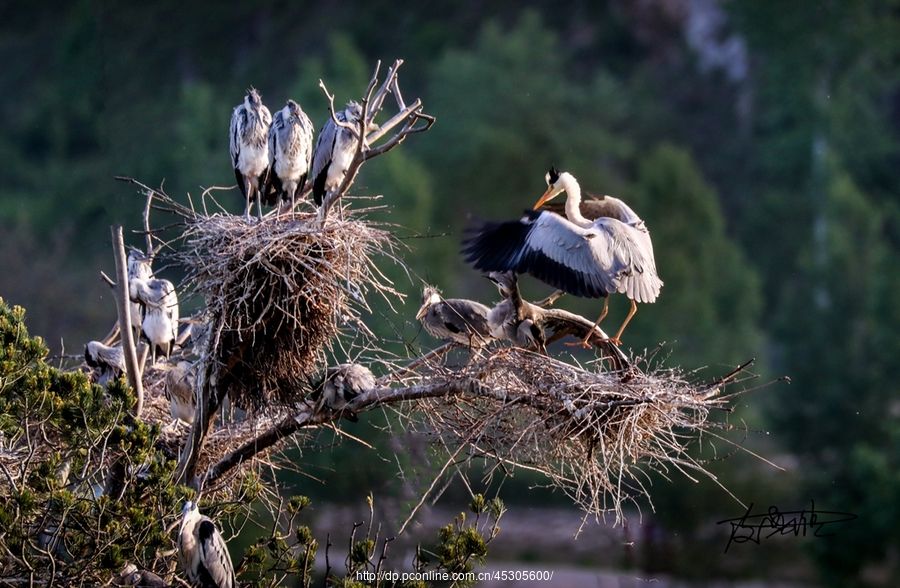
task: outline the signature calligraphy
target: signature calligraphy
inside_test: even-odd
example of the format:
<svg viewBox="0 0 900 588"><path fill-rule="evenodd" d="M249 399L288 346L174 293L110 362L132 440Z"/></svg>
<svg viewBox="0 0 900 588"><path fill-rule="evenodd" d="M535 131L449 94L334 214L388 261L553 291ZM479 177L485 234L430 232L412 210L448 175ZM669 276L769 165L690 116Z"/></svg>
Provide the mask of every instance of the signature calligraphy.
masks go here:
<svg viewBox="0 0 900 588"><path fill-rule="evenodd" d="M717 521L718 525L731 524L731 534L725 548L726 554L733 543L738 544L751 542L759 545L762 540L778 535L826 537L834 534L823 531L826 526L850 521L856 519L857 515L845 512L816 510L814 501L810 500L810 508L797 511L780 511L777 506L770 506L765 513L752 513L754 504L750 503L743 515L739 517Z"/></svg>

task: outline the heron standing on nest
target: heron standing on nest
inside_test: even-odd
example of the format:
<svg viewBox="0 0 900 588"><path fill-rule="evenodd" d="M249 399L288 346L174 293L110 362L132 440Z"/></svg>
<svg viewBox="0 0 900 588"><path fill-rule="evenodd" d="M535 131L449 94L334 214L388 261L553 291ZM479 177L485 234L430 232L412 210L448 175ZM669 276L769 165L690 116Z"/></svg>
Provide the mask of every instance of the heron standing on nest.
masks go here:
<svg viewBox="0 0 900 588"><path fill-rule="evenodd" d="M178 552L180 563L192 585L204 588L234 588L236 583L233 565L225 542L221 534L209 517L200 514L196 503L189 501L184 504L182 521L178 538Z"/></svg>
<svg viewBox="0 0 900 588"><path fill-rule="evenodd" d="M241 104L234 108L230 125L230 154L237 181L246 202L244 217L249 222L253 201L257 202L258 216L262 218L261 192L265 186L269 167L268 134L272 119L270 112L263 103L256 89L250 88Z"/></svg>
<svg viewBox="0 0 900 588"><path fill-rule="evenodd" d="M347 123L351 128L337 125L331 117L322 128L317 139L313 157L311 176L313 180L312 192L315 204L320 208L320 214L324 215L331 204L332 193L340 187L357 151L359 139L359 127L363 112L359 103L352 101L347 104L344 110L334 113L334 118L343 123ZM377 129L377 125L371 123L367 125L366 132Z"/></svg>
<svg viewBox="0 0 900 588"><path fill-rule="evenodd" d="M546 177L548 188L531 210L519 221L486 223L474 231L464 244L463 252L469 262L482 271L511 271L530 274L551 285L573 295L592 298L605 297L603 310L594 325L600 324L608 309L608 294L616 292L626 294L631 300L631 308L625 320L611 341L618 345L623 331L637 310L637 303L653 303L658 296L663 283L657 275L652 243L644 221L620 200L607 196L609 208L616 216L601 216L590 221L581 211L581 192L579 184L571 174L551 168ZM551 211L536 210L563 191L567 193L565 218ZM580 344L587 347L591 332Z"/></svg>
<svg viewBox="0 0 900 588"><path fill-rule="evenodd" d="M153 277L153 274L151 265L152 259L136 249L131 249L127 257L127 275L129 282L133 279L149 279ZM140 302L131 302L130 315L132 329L136 340L140 335L143 318L143 308Z"/></svg>
<svg viewBox="0 0 900 588"><path fill-rule="evenodd" d="M130 281L130 297L134 300L140 301L144 306L145 310L142 326L143 333L150 343L151 361L155 365L157 347L162 348L167 359L171 354L175 340L178 335L178 319L179 313L177 295L173 284L169 280L152 278L150 279L135 279Z"/></svg>
<svg viewBox="0 0 900 588"><path fill-rule="evenodd" d="M268 132L268 151L269 169L268 180L264 193L267 205L275 205L280 197L279 213L289 210L293 210L296 198L306 182L311 164L314 128L309 118L294 100L288 100L284 108L276 112Z"/></svg>
<svg viewBox="0 0 900 588"><path fill-rule="evenodd" d="M428 285L423 291L423 303L416 315L416 319L420 321L426 331L437 339L454 342L472 348L481 348L493 340L487 318L490 310L487 306L474 301L462 299L444 299L437 288Z"/></svg>
<svg viewBox="0 0 900 588"><path fill-rule="evenodd" d="M86 344L84 352L85 361L88 366L99 371L99 375L97 381L98 385L105 386L111 381L117 378L126 371L126 367L123 350L121 346L117 346L113 347L105 345L98 341L91 341Z"/></svg>

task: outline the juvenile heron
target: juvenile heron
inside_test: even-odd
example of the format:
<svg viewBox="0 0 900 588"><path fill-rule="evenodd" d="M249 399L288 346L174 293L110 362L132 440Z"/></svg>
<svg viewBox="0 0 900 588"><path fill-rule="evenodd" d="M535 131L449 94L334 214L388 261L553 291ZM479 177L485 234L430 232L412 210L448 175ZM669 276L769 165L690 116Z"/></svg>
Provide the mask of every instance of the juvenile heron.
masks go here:
<svg viewBox="0 0 900 588"><path fill-rule="evenodd" d="M126 367L123 350L121 346L107 346L98 341L90 341L86 344L84 352L85 361L89 367L97 370L99 375L97 381L98 385L105 386L111 381L117 378L126 371Z"/></svg>
<svg viewBox="0 0 900 588"><path fill-rule="evenodd" d="M331 117L321 129L316 142L313 158L311 175L313 179L312 191L315 204L321 208L324 203L330 206L330 202L325 202L327 195L339 188L357 151L360 119L363 113L359 103L352 101L341 111L335 112L335 118L352 126L352 129L336 125ZM367 127L367 131L375 130L378 126L371 122Z"/></svg>
<svg viewBox="0 0 900 588"><path fill-rule="evenodd" d="M426 331L437 339L454 342L468 347L477 348L485 346L493 339L487 317L490 310L487 306L474 301L462 299L444 299L436 288L427 285L423 293L423 303L416 315L416 319L420 321Z"/></svg>
<svg viewBox="0 0 900 588"><path fill-rule="evenodd" d="M530 274L554 287L577 296L607 299L595 326L606 316L609 293L625 293L633 303L627 317L611 341L618 345L622 334L637 309L636 303L651 303L655 301L663 284L657 274L651 238L644 222L626 205L615 198L618 217L602 216L590 221L580 210L581 192L577 181L571 174L551 168L546 177L548 188L531 211L518 221L486 223L474 230L464 244L463 252L467 260L482 271L511 271ZM563 192L567 192L566 218L550 211L538 211L538 207ZM589 333L581 345L588 346Z"/></svg>
<svg viewBox="0 0 900 588"><path fill-rule="evenodd" d="M513 345L527 349L535 349L545 352L546 341L542 326L542 309L524 300L519 293L516 276L514 272L491 272L487 277L497 285L503 299L490 310L487 319L493 338L510 341Z"/></svg>
<svg viewBox="0 0 900 588"><path fill-rule="evenodd" d="M180 361L175 365L168 368L165 380L165 397L169 401L170 413L173 419L173 425L179 421L189 424L194 423L195 405L194 388L196 377L192 364L186 361Z"/></svg>
<svg viewBox="0 0 900 588"><path fill-rule="evenodd" d="M153 274L151 265L152 259L136 249L131 249L128 254L127 259L127 275L129 282L133 279L148 279L153 277ZM136 338L139 336L143 319L143 306L138 302L131 302L130 314L131 326Z"/></svg>
<svg viewBox="0 0 900 588"><path fill-rule="evenodd" d="M322 385L322 394L317 406L318 410L325 406L332 410L341 410L358 395L376 387L375 377L369 369L362 365L353 363L344 363L327 369L325 380Z"/></svg>
<svg viewBox="0 0 900 588"><path fill-rule="evenodd" d="M178 538L178 554L181 565L191 584L203 588L234 588L236 582L232 562L224 539L210 518L199 513L197 504L189 501L184 504L182 521Z"/></svg>
<svg viewBox="0 0 900 588"><path fill-rule="evenodd" d="M284 108L276 112L268 132L268 150L269 172L267 185L264 194L266 204L275 205L280 197L279 212L293 209L296 197L302 189L306 181L311 164L314 128L309 118L294 100L288 100Z"/></svg>
<svg viewBox="0 0 900 588"><path fill-rule="evenodd" d="M241 104L234 108L230 125L230 139L229 144L232 163L237 181L246 202L244 217L249 222L253 201L257 202L258 216L262 218L260 195L266 183L269 164L268 141L268 134L272 119L270 112L263 103L257 89L250 88Z"/></svg>
<svg viewBox="0 0 900 588"><path fill-rule="evenodd" d="M169 280L152 278L150 279L135 279L130 281L130 295L132 299L140 301L144 306L145 311L142 326L143 333L150 343L151 355L151 362L155 364L157 347L163 350L167 359L171 354L174 342L178 335L178 300L174 285Z"/></svg>

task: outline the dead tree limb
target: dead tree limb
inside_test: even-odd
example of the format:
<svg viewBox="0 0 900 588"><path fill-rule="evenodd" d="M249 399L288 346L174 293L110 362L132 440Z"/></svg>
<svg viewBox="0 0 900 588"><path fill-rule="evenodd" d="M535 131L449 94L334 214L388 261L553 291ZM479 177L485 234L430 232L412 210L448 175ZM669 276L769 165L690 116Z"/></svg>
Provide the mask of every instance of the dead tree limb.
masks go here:
<svg viewBox="0 0 900 588"><path fill-rule="evenodd" d="M136 418L140 417L143 407L144 398L141 374L138 363L131 326L130 309L130 300L128 289L127 268L122 225L113 225L111 229L113 248L116 268L117 284L114 290L118 314L118 323L125 360L128 382L135 391L137 398L134 414Z"/></svg>
<svg viewBox="0 0 900 588"><path fill-rule="evenodd" d="M388 70L384 79L379 86L380 61L376 66L360 102L362 113L361 119L355 126L345 121L339 121L335 113L334 96L330 93L321 79L319 85L329 102L332 120L338 126L349 129L357 137L363 137L358 143L356 153L339 187L327 195L323 204L323 218L326 216L332 205L345 195L354 182L362 165L368 160L383 154L401 144L407 136L429 130L436 120L432 115L424 114L421 99L417 99L410 105L405 104L399 90L398 71L404 61L397 59ZM381 126L375 124L375 119L382 110L387 93L394 93L399 112ZM375 143L387 137L391 131L395 132L383 143L375 147ZM309 182L304 194L311 190L312 177Z"/></svg>

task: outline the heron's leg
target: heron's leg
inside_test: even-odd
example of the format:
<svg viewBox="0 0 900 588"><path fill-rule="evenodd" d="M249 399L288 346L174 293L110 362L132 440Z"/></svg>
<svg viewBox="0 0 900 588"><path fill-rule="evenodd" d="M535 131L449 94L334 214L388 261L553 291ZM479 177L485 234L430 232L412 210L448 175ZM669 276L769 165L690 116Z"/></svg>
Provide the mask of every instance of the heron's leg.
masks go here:
<svg viewBox="0 0 900 588"><path fill-rule="evenodd" d="M608 312L608 307L609 297L607 296L604 300L604 306L598 318L588 331L584 339L577 343L568 343L569 346L581 345L583 347L587 349L591 348L589 341L594 334L594 330L602 321L606 316Z"/></svg>
<svg viewBox="0 0 900 588"><path fill-rule="evenodd" d="M632 299L630 310L618 331L615 336L610 339L610 341L617 345L621 344L620 338L626 327L630 321L637 311L637 306L636 302Z"/></svg>
<svg viewBox="0 0 900 588"><path fill-rule="evenodd" d="M257 187L253 187L254 198L256 202L257 210L257 215L260 221L264 220L263 219L262 200L262 195L261 190Z"/></svg>
<svg viewBox="0 0 900 588"><path fill-rule="evenodd" d="M251 219L250 217L250 213L252 206L252 188L251 183L249 177L244 176L243 179L244 193L246 198L244 216L245 220L249 223Z"/></svg>

